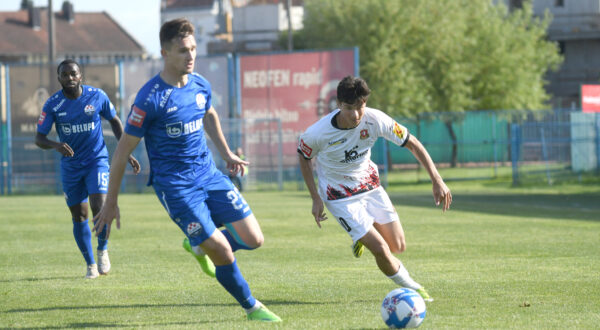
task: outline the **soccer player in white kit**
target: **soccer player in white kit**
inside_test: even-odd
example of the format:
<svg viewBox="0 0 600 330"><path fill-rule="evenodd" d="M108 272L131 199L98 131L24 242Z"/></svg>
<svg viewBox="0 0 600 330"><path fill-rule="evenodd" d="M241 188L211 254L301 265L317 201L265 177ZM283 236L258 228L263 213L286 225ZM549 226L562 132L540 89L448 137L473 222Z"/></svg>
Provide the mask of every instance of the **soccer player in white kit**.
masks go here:
<svg viewBox="0 0 600 330"><path fill-rule="evenodd" d="M354 256L360 257L365 247L371 251L380 270L398 285L416 290L427 301L433 301L423 286L413 280L399 259L392 254L405 252L406 246L404 232L392 203L380 183L377 165L370 160L371 148L380 136L400 146L408 148L429 173L433 186L433 194L436 205L442 204L443 212L450 208L452 200L451 192L442 179L424 146L402 126L380 110L365 107L370 91L367 84L362 78L347 76L337 86L337 100L339 108L322 118L310 127L300 136L298 148L300 167L313 202L312 213L319 228L327 217L324 211L324 205L353 239L352 247ZM316 172L318 179L318 189L313 176L312 158L316 160Z"/></svg>

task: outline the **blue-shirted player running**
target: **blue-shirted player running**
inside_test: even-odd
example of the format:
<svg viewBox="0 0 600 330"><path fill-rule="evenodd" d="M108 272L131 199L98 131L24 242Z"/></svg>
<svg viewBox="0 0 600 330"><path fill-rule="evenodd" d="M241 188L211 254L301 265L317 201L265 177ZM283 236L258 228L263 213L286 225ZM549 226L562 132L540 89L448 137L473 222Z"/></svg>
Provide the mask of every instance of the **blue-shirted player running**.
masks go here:
<svg viewBox="0 0 600 330"><path fill-rule="evenodd" d="M116 111L105 92L100 89L82 84L82 77L79 65L74 60L65 60L58 65L57 72L62 89L50 97L45 104L37 124L36 145L43 149L53 149L62 154L61 163L61 175L64 194L72 216L73 232L76 242L87 264L86 278L96 278L100 274L107 274L111 268L107 249L108 239L103 232L99 235L97 248L98 265L95 261L92 248L90 228L88 224L88 197L94 216L101 208L107 192L109 174L108 153L104 140L101 124L101 117L109 121L115 137L119 139L123 132L122 123L116 115ZM46 137L54 124L60 141L52 141ZM135 158L129 156L129 161L137 175L140 169L139 164Z"/></svg>
<svg viewBox="0 0 600 330"><path fill-rule="evenodd" d="M96 218L95 231L105 226L108 237L113 219L117 218L117 228L121 227L117 198L127 159L143 136L150 162L150 175L149 182L154 188L157 196L171 218L185 234L194 252L207 274L215 276L220 284L233 296L246 311L249 320L278 322L282 320L253 297L246 281L239 269L233 252L239 249L254 249L262 245L264 239L260 227L249 206L227 177L217 169L205 139L205 132L209 135L232 173L243 171L243 166L249 164L235 155L229 148L223 135L217 114L211 103L211 87L208 81L193 72L196 50L193 25L185 19L176 19L163 24L160 31L161 53L164 59L164 69L143 86L138 93L126 124L124 137L120 140L114 155L106 203ZM216 229L222 225L227 228L222 231Z"/></svg>

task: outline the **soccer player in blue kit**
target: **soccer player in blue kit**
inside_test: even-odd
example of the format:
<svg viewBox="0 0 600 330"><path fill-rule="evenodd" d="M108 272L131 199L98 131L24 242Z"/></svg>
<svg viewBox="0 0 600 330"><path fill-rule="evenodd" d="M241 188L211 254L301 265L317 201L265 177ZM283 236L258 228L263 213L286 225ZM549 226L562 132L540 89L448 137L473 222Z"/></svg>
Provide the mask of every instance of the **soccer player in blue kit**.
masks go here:
<svg viewBox="0 0 600 330"><path fill-rule="evenodd" d="M193 71L196 54L196 45L193 26L188 20L180 18L163 23L160 32L161 54L164 60L163 70L140 89L126 123L124 137L120 140L114 155L106 203L96 218L95 231L106 225L108 237L114 218L119 229L120 215L117 201L120 183L124 172L127 158L144 137L150 164L149 182L154 188L156 195L174 223L183 231L198 259L214 263L214 275L219 283L234 297L245 310L249 320L277 322L282 320L253 297L246 281L237 265L234 252L239 249L254 249L262 245L264 239L260 227L249 206L227 177L216 168L206 141L205 130L213 142L232 173L243 171L243 166L249 164L235 155L229 148L223 135L217 114L211 103L211 87L208 81ZM221 231L216 228L222 225L227 228ZM204 272L211 273L205 267Z"/></svg>
<svg viewBox="0 0 600 330"><path fill-rule="evenodd" d="M41 149L54 149L61 154L61 178L66 201L71 213L75 240L87 264L86 279L96 278L100 274L107 274L111 267L107 249L108 239L103 231L99 234L97 247L98 265L94 258L91 239L92 235L88 223L88 200L94 215L98 213L102 206L107 192L109 172L108 155L101 125L101 117L109 121L115 137L119 139L123 132L123 126L116 113L115 109L105 92L100 89L82 84L82 77L80 67L75 61L66 59L57 66L58 80L63 88L47 100L38 121L35 142ZM60 142L46 138L54 123ZM136 174L140 172L140 165L133 156L128 159Z"/></svg>

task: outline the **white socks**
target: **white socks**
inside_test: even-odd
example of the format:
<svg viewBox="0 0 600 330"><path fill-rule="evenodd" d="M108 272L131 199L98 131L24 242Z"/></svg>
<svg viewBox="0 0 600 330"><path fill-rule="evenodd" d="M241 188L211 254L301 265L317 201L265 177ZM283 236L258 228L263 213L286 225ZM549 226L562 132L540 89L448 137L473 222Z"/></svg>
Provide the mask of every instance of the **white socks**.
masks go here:
<svg viewBox="0 0 600 330"><path fill-rule="evenodd" d="M199 245L197 246L192 246L192 250L196 255L201 257L206 255L206 254Z"/></svg>
<svg viewBox="0 0 600 330"><path fill-rule="evenodd" d="M400 261L400 266L398 272L392 276L388 276L390 279L400 286L409 288L415 290L420 289L421 285L414 281L410 276L407 270Z"/></svg>
<svg viewBox="0 0 600 330"><path fill-rule="evenodd" d="M256 300L256 302L253 307L249 308L250 309L245 309L246 313L249 314L259 309L262 305L262 304L258 299L254 299Z"/></svg>

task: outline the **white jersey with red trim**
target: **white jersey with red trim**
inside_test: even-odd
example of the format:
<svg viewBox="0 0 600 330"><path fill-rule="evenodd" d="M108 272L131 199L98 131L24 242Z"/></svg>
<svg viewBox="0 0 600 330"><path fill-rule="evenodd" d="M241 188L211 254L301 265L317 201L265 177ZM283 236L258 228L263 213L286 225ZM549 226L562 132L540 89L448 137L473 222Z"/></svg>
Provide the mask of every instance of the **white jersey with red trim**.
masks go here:
<svg viewBox="0 0 600 330"><path fill-rule="evenodd" d="M318 179L318 188L321 198L325 200L335 200L345 198L375 189L380 186L379 176L377 166L370 160L371 148L380 136L400 146L404 146L410 136L407 128L399 124L386 114L379 110L367 107L363 117L357 127L349 129L339 129L336 124L336 117L340 110L336 109L309 127L299 138L298 152L307 159L316 159L316 171Z"/></svg>

